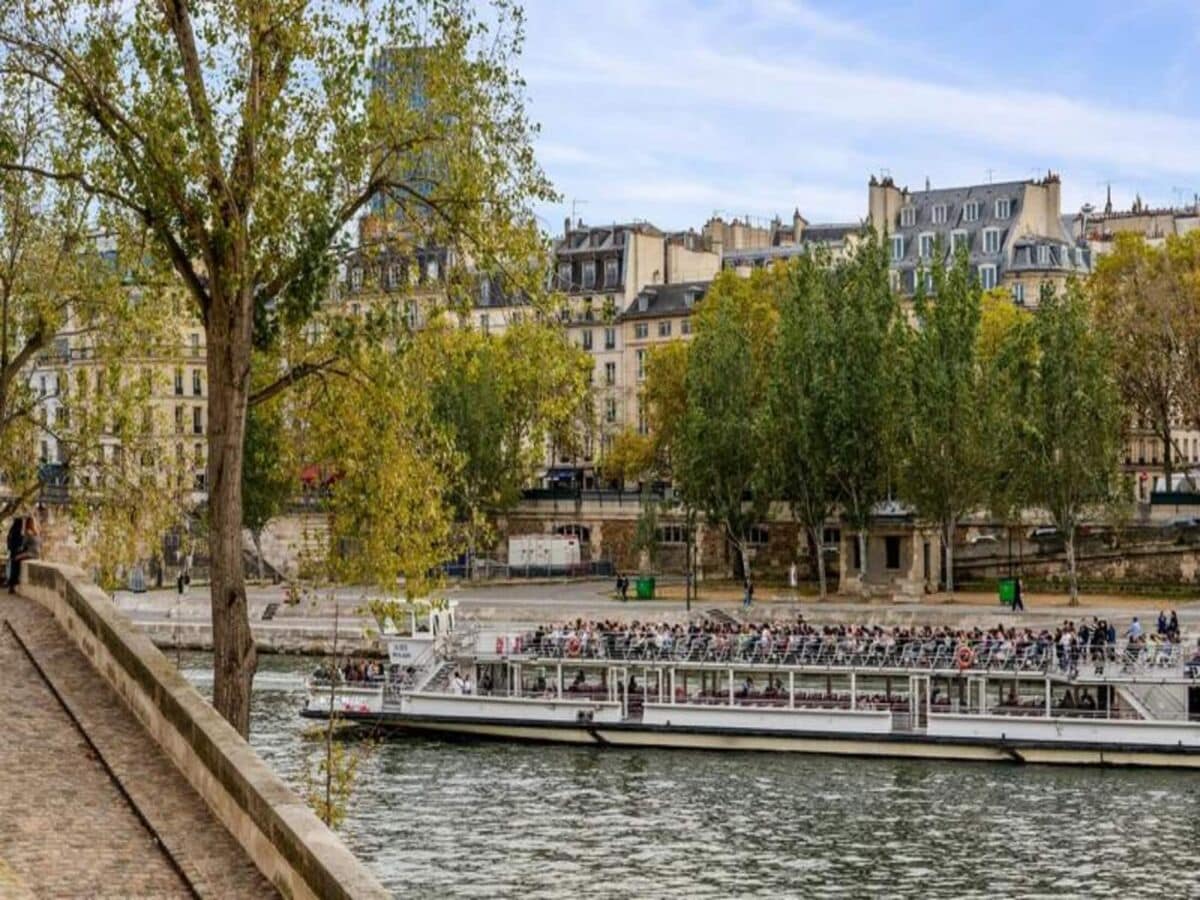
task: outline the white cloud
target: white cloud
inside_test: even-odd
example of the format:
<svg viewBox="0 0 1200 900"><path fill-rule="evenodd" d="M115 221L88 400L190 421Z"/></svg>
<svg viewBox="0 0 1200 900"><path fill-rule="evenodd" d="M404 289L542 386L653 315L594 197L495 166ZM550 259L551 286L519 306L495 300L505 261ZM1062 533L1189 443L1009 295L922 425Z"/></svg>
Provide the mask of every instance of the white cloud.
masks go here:
<svg viewBox="0 0 1200 900"><path fill-rule="evenodd" d="M603 218L682 216L687 220L662 225L692 224L717 207L761 214L786 213L797 203L807 216L857 221L865 212L867 176L885 166L901 181L916 185L928 174L939 184L983 180L989 167L998 178L1026 177L1050 168L1063 172L1067 198L1097 197L1097 173L1138 173L1142 178L1189 184L1199 170L1194 149L1200 145L1200 120L1181 115L1109 105L1057 92L1050 77L1044 89L1017 88L1002 62L978 54L977 65L949 79L915 63L923 48L885 45L869 27L817 8L811 0L735 0L695 7L683 0L614 0L581 14L574 4L531 6L529 55L523 67L545 132L541 158L565 194L586 196Z"/></svg>

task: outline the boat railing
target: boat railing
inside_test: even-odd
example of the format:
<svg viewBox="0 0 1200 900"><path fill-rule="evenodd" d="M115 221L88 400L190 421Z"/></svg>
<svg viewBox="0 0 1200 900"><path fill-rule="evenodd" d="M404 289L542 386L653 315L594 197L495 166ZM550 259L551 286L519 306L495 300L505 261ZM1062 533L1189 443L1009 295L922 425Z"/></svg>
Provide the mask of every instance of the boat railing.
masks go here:
<svg viewBox="0 0 1200 900"><path fill-rule="evenodd" d="M622 632L592 633L581 635L526 635L504 655L514 659L591 660L796 666L836 669L892 669L945 671L1057 673L1200 675L1200 655L1176 642L1155 643L1130 640L1116 643L1064 646L1049 639L965 640L943 637L886 639L816 635L797 635L766 638L748 634L633 634Z"/></svg>

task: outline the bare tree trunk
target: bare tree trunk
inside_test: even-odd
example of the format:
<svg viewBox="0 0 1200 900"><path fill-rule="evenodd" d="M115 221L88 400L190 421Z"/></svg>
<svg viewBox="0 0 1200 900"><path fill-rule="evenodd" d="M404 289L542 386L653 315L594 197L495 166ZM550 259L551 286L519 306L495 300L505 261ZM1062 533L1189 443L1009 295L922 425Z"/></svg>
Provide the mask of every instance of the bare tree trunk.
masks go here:
<svg viewBox="0 0 1200 900"><path fill-rule="evenodd" d="M1075 529L1072 527L1065 530L1065 550L1068 572L1069 596L1069 605L1074 607L1079 605L1079 598L1077 568L1075 545Z"/></svg>
<svg viewBox="0 0 1200 900"><path fill-rule="evenodd" d="M210 581L214 653L213 707L244 737L249 735L250 693L256 666L256 651L249 623L242 550L242 478L246 417L248 405L251 343L249 299L244 302L215 288L207 319L207 371L210 388L208 400L208 473L210 529Z"/></svg>
<svg viewBox="0 0 1200 900"><path fill-rule="evenodd" d="M942 536L944 548L944 555L946 562L946 572L945 583L946 589L952 599L955 591L954 570L954 537L956 529L956 521L951 518L942 523Z"/></svg>
<svg viewBox="0 0 1200 900"><path fill-rule="evenodd" d="M860 529L857 533L857 538L859 549L859 577L865 587L865 575L868 569L867 546L867 534L866 529Z"/></svg>
<svg viewBox="0 0 1200 900"><path fill-rule="evenodd" d="M809 527L809 533L815 548L819 590L819 601L825 601L827 597L827 582L824 555L824 550L822 542L823 536L823 527Z"/></svg>

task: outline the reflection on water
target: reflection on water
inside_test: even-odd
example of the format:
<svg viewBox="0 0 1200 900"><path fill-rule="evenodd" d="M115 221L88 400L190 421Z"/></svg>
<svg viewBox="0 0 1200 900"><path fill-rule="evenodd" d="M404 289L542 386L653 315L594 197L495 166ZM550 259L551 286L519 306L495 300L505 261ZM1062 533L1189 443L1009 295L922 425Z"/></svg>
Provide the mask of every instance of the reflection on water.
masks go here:
<svg viewBox="0 0 1200 900"><path fill-rule="evenodd" d="M1200 781L1188 773L847 759L797 755L610 750L390 737L362 768L343 838L397 895L409 897L577 897L920 896L1200 896L1200 870L1193 865L1193 850L1200 835ZM252 743L283 777L295 785L301 754L302 677L315 663L295 658L264 657L255 686ZM202 690L212 689L207 656L186 653L181 664Z"/></svg>

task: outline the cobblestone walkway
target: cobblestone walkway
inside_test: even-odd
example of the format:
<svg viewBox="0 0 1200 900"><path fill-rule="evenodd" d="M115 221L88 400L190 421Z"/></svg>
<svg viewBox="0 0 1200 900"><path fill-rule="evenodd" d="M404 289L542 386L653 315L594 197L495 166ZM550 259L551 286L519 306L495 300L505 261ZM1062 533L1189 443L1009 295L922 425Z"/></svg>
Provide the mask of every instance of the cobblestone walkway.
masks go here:
<svg viewBox="0 0 1200 900"><path fill-rule="evenodd" d="M179 772L58 627L51 616L34 601L5 594L0 597L0 618L12 624L128 794L127 798L7 628L0 625L0 897L101 898L273 897L277 895ZM130 799L149 823L143 821L131 806Z"/></svg>

